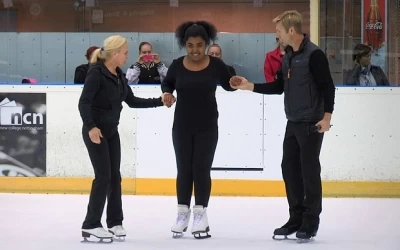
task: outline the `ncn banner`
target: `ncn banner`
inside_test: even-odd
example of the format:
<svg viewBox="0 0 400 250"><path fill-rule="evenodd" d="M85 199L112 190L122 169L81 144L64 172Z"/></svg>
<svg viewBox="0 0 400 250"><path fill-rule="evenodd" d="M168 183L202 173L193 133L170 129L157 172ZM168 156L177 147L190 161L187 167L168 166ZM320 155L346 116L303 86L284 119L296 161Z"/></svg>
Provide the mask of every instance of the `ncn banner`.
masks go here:
<svg viewBox="0 0 400 250"><path fill-rule="evenodd" d="M46 93L0 93L0 176L26 176L33 177L46 175Z"/></svg>
<svg viewBox="0 0 400 250"><path fill-rule="evenodd" d="M386 0L365 0L361 2L363 2L362 17L363 15L362 30L362 39L363 43L370 46L373 50L371 57L371 64L379 66L386 72L386 63L387 59L386 55L387 51L387 13Z"/></svg>

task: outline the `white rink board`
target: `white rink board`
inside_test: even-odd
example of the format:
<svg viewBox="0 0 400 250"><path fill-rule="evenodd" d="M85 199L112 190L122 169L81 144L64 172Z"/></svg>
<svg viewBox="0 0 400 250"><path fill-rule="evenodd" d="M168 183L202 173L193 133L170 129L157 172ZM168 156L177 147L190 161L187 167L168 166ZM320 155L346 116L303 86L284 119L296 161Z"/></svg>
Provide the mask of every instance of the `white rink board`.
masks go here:
<svg viewBox="0 0 400 250"><path fill-rule="evenodd" d="M264 124L263 122L264 130L264 134L263 138L264 142L264 166L268 171L269 179L276 180L282 180L281 166L282 150L282 145L287 121L284 110L284 106L283 95L264 95Z"/></svg>
<svg viewBox="0 0 400 250"><path fill-rule="evenodd" d="M336 99L336 107L332 122L333 126L331 132L326 134L324 143L321 154L322 162L322 177L327 180L363 180L368 181L373 180L400 181L400 152L399 148L400 136L400 92L400 88L344 88L339 90Z"/></svg>
<svg viewBox="0 0 400 250"><path fill-rule="evenodd" d="M332 122L333 126L330 132L326 134L321 155L322 174L323 180L400 181L400 152L398 145L400 137L399 126L400 88L339 88L336 92L336 103ZM219 87L217 94L220 117L219 121L220 135L214 167L262 167L264 171L212 171L213 178L236 179L282 180L280 165L282 154L282 144L286 121L283 108L283 96L267 96L243 91L227 92ZM78 110L78 101L82 87L77 85L40 85L34 86L20 85L16 86L0 85L0 92L47 92L47 176L68 177L92 177L93 173L88 156L81 137L81 121ZM152 109L130 109L124 104L119 128L122 145L122 176L144 178L175 178L176 174L175 158L171 136L174 108L163 107ZM161 93L160 86L134 86L133 90L139 97L158 97Z"/></svg>
<svg viewBox="0 0 400 250"><path fill-rule="evenodd" d="M175 170L175 157L173 148L171 131L174 111L174 106L170 108L162 107L147 109L136 109L137 115L137 162L136 176L143 178L149 178L172 177ZM146 87L134 87L134 92L136 96L146 98L153 98L161 96L161 87L148 86Z"/></svg>
<svg viewBox="0 0 400 250"><path fill-rule="evenodd" d="M226 91L219 89L217 98L219 113L219 140L214 161L213 168L263 168L262 153L262 122L263 104L263 95L255 96L251 93L241 92L235 93ZM137 170L137 175L144 178L170 178L171 174L176 176L176 161L172 141L172 127L173 123L175 106L166 110L166 108L157 108L156 110L140 109L137 110L137 138L138 152L137 165L139 166ZM137 96L144 97L155 97L160 94L160 90L153 91L138 92ZM251 156L246 158L245 152L251 152Z"/></svg>

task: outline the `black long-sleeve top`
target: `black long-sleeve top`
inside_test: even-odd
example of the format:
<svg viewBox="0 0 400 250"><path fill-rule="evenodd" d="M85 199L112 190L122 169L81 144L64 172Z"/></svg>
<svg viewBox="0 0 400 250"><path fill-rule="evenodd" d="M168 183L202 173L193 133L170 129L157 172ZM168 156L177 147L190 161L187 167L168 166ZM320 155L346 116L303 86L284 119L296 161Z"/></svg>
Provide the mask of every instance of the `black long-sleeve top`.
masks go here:
<svg viewBox="0 0 400 250"><path fill-rule="evenodd" d="M198 71L193 71L186 69L183 63L184 57L180 57L172 62L165 78L161 85L162 93L166 92L170 93L177 92L177 98L174 119L174 129L195 130L217 126L218 115L218 111L216 99L216 91L218 82L226 91L235 91L235 89L231 88L229 82L232 75L226 64L222 60L213 57L209 57L210 63L205 69Z"/></svg>
<svg viewBox="0 0 400 250"><path fill-rule="evenodd" d="M74 77L74 84L83 84L85 81L86 75L90 66L90 64L83 64L76 67Z"/></svg>
<svg viewBox="0 0 400 250"><path fill-rule="evenodd" d="M135 96L132 91L131 87L127 84L127 80L124 75L121 69L117 68L118 76L112 74L102 62L91 65L85 80L84 86L80 97L78 106L83 123L84 126L89 130L97 126L102 132L103 136L106 136L116 130L120 119L120 114L122 110L122 102L126 102L130 108L147 108L163 106L162 98L140 98Z"/></svg>
<svg viewBox="0 0 400 250"><path fill-rule="evenodd" d="M309 64L310 70L315 79L315 81L318 86L319 92L323 93L324 103L324 113L333 113L334 107L335 91L335 87L332 78L330 77L329 64L327 59L324 53L320 50L316 50L311 54ZM265 94L282 94L284 91L284 82L282 77L278 77L275 82L266 84L264 83L254 85L254 92Z"/></svg>

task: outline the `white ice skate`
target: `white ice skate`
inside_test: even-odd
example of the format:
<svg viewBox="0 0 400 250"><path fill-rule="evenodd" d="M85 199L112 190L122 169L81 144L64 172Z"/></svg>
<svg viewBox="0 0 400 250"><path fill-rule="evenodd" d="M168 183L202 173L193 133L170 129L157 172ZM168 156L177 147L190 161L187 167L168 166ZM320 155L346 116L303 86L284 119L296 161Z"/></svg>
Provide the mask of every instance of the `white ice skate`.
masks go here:
<svg viewBox="0 0 400 250"><path fill-rule="evenodd" d="M115 240L121 241L125 241L126 231L123 227L122 225L118 225L108 229L108 231L112 234L113 234Z"/></svg>
<svg viewBox="0 0 400 250"><path fill-rule="evenodd" d="M178 205L178 213L177 218L175 223L172 227L171 230L173 233L173 238L179 238L183 236L183 233L187 231L188 223L189 225L191 209L187 208L189 207L185 205Z"/></svg>
<svg viewBox="0 0 400 250"><path fill-rule="evenodd" d="M85 239L81 242L84 243L112 243L113 241L113 235L105 230L103 227L97 227L99 228L89 229L82 229L82 237ZM101 240L98 241L94 241L90 240L91 235L92 236L96 238Z"/></svg>
<svg viewBox="0 0 400 250"><path fill-rule="evenodd" d="M208 233L210 230L207 215L207 209L202 206L197 205L193 207L193 225L191 231L193 235L196 239L203 239L212 237Z"/></svg>

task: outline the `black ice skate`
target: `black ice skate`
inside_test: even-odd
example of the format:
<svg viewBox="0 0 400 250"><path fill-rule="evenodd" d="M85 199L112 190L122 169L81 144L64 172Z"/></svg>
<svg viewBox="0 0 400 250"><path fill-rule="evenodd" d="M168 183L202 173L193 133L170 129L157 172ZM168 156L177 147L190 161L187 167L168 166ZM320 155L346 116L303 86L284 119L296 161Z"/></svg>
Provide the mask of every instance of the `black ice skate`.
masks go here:
<svg viewBox="0 0 400 250"><path fill-rule="evenodd" d="M299 243L307 243L314 240L314 238L317 234L318 228L319 227L317 223L312 223L308 221L305 221L297 232L296 235L298 244Z"/></svg>
<svg viewBox="0 0 400 250"><path fill-rule="evenodd" d="M274 230L274 234L272 238L275 240L296 240L296 238L290 238L287 236L291 235L299 230L301 226L301 220L289 219L289 220L286 224L281 227Z"/></svg>
<svg viewBox="0 0 400 250"><path fill-rule="evenodd" d="M84 238L82 241L82 243L112 243L113 241L113 235L105 230L104 228L100 227L99 228L89 229L82 229L82 237ZM91 239L91 236L94 236L92 237L98 239L95 241Z"/></svg>

